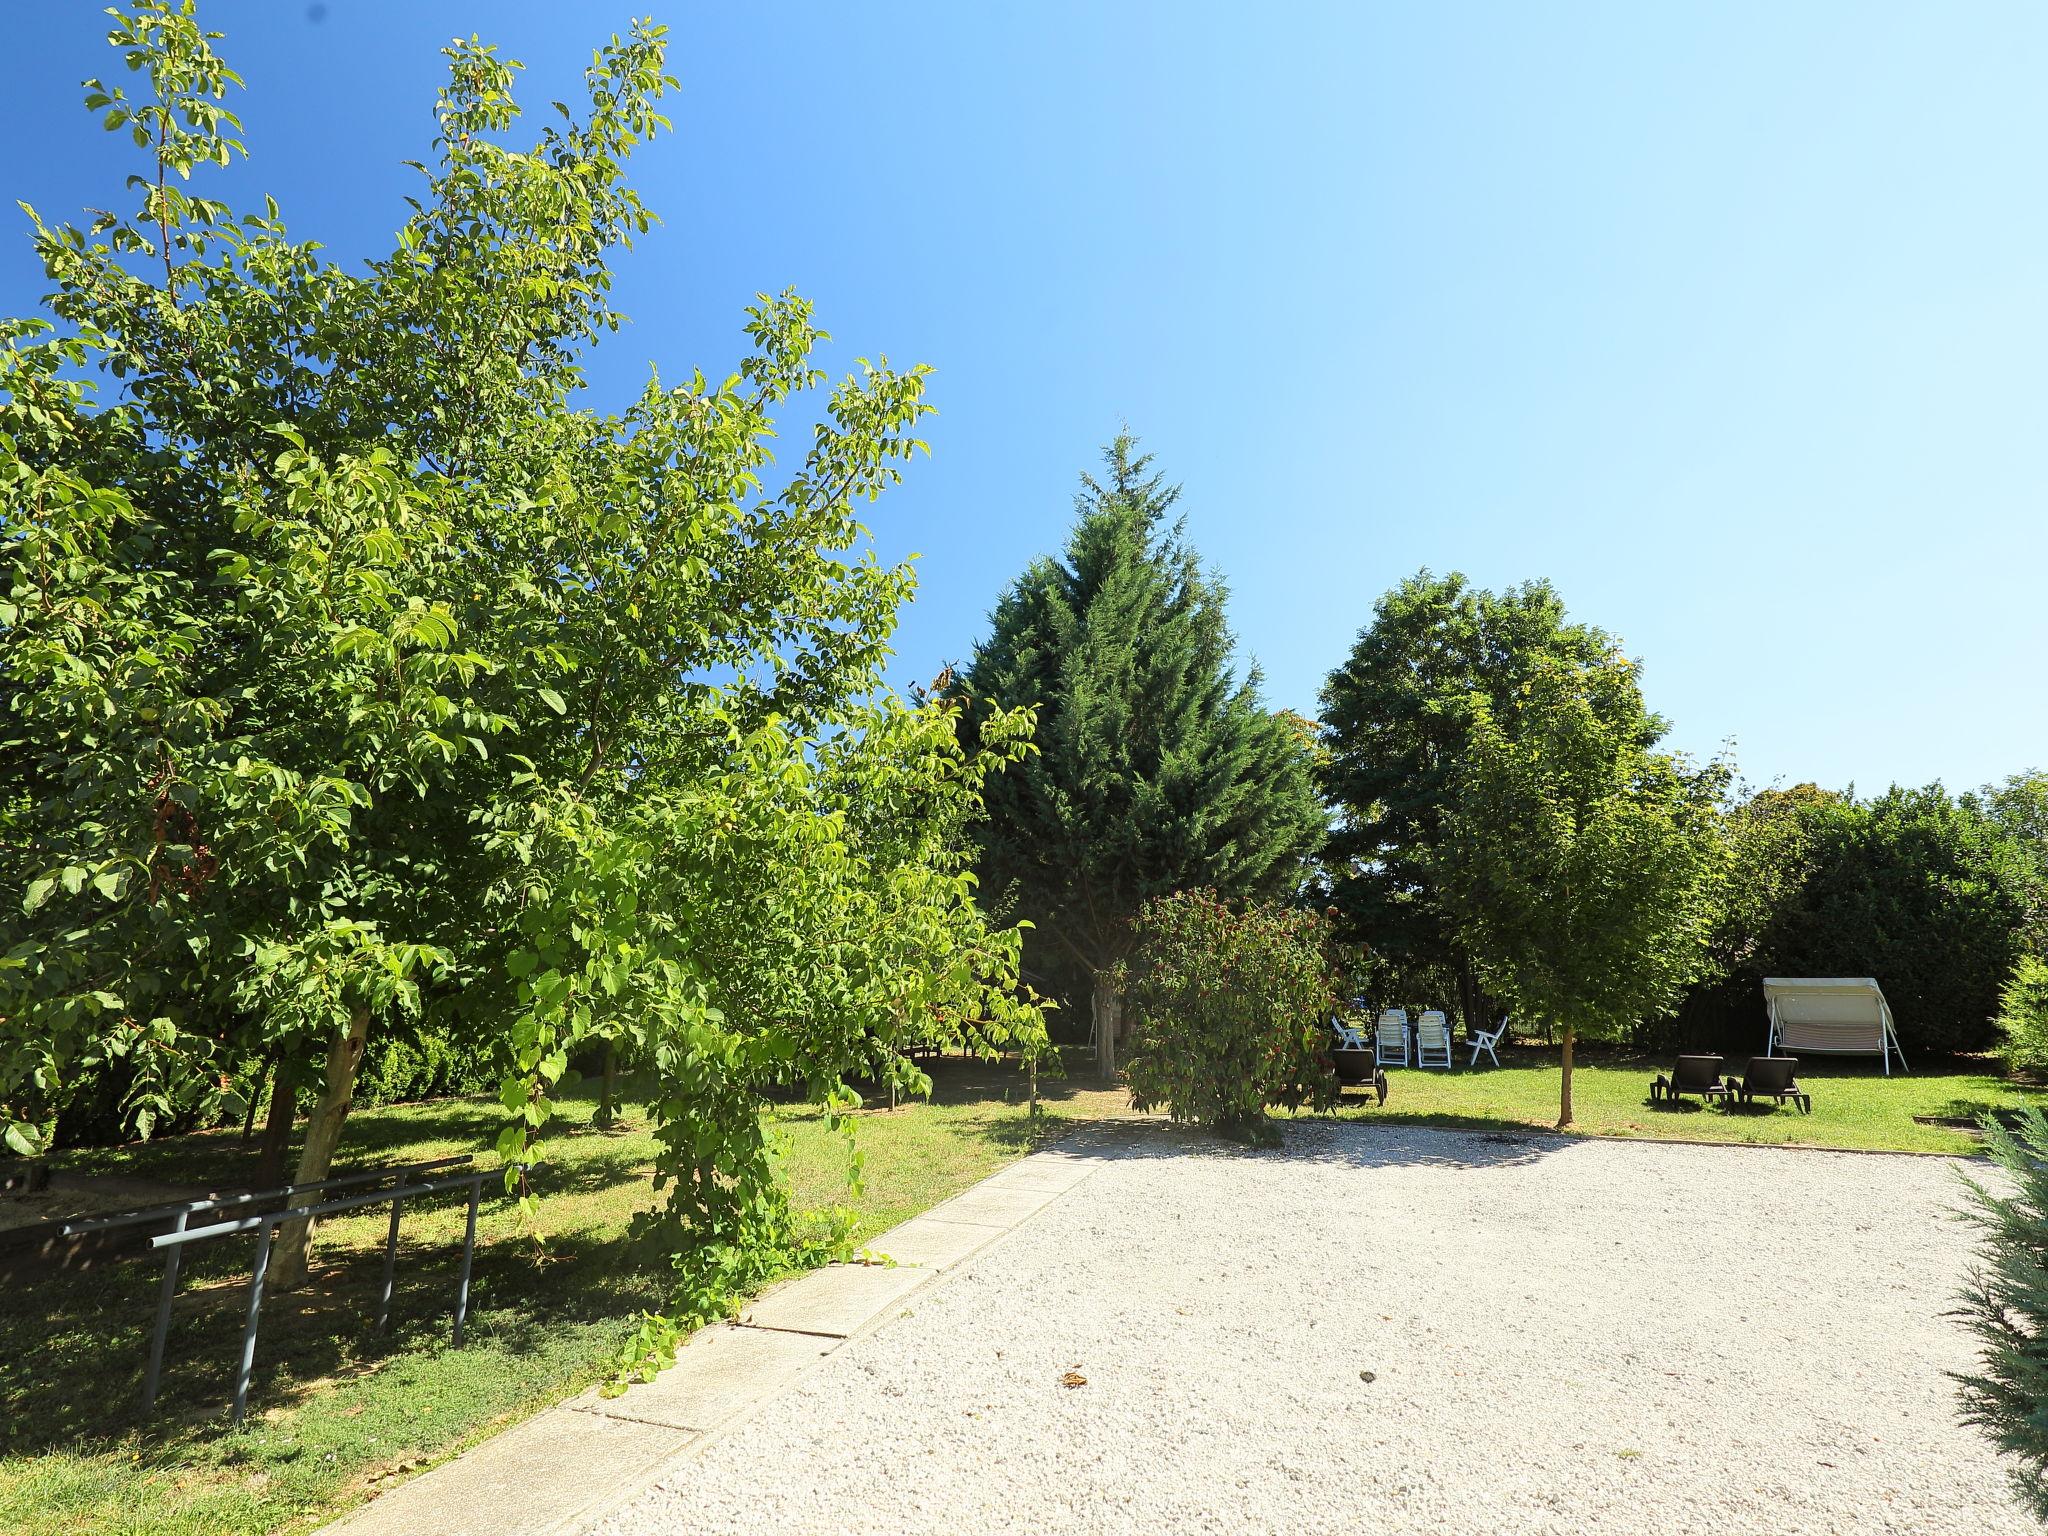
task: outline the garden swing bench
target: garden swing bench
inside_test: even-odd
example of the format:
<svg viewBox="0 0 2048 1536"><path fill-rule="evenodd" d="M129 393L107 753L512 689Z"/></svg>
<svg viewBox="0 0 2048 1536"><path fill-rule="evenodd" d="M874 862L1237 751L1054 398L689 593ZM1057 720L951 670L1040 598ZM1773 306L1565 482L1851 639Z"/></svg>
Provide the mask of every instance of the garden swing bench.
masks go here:
<svg viewBox="0 0 2048 1536"><path fill-rule="evenodd" d="M1903 1072L1907 1069L1889 1007L1875 978L1764 978L1763 985L1771 1026L1765 1055L1853 1054L1881 1056L1887 1077L1895 1055Z"/></svg>

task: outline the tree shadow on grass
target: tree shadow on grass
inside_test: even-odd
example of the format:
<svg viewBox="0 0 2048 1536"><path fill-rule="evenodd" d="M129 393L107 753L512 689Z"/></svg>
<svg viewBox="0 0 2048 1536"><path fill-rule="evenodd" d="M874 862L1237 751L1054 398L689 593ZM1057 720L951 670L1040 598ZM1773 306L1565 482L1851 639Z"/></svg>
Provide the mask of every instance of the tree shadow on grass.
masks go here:
<svg viewBox="0 0 2048 1536"><path fill-rule="evenodd" d="M393 1163L415 1162L450 1152L489 1149L507 1117L493 1104L472 1099L451 1099L427 1104L360 1108L349 1114L334 1174ZM67 1150L56 1160L59 1171L87 1174L115 1174L163 1181L188 1190L223 1192L251 1187L260 1153L256 1139L245 1145L237 1129L224 1127L152 1141Z"/></svg>
<svg viewBox="0 0 2048 1536"><path fill-rule="evenodd" d="M967 1138L1011 1153L1028 1153L1053 1144L1090 1122L1061 1118L1042 1117L1036 1120L1020 1116L969 1122L960 1127Z"/></svg>
<svg viewBox="0 0 2048 1536"><path fill-rule="evenodd" d="M247 1298L254 1242L232 1238L190 1265L174 1309L158 1406L146 1423L139 1418L142 1381L162 1272L158 1264L131 1263L80 1274L58 1274L0 1297L0 1418L6 1455L25 1455L139 1431L135 1452L185 1459L181 1443L225 1430ZM265 1296L251 1389L251 1414L296 1408L337 1381L372 1374L398 1359L448 1345L462 1252L459 1233L400 1243L390 1326L381 1336L373 1330L383 1269L381 1245L318 1248L308 1283L296 1292ZM534 1350L565 1326L616 1320L659 1301L660 1258L651 1247L623 1235L586 1228L555 1234L544 1251L521 1235L478 1244L472 1272L467 1346L517 1354Z"/></svg>
<svg viewBox="0 0 2048 1536"><path fill-rule="evenodd" d="M192 1438L220 1431L230 1402L255 1248L254 1235L232 1235L193 1246L184 1255L157 1410L139 1425L142 1380L165 1266L158 1256L15 1277L0 1296L0 1450L15 1456L141 1431L134 1454L185 1457ZM308 1283L297 1292L264 1299L250 1411L297 1408L316 1389L448 1343L460 1264L465 1190L408 1200L401 1229L391 1327L381 1336L373 1328L382 1283L385 1207L369 1207L321 1230ZM480 1234L472 1278L471 1341L511 1354L531 1351L564 1327L622 1318L661 1300L662 1257L623 1233L624 1219L587 1211L587 1197L648 1183L647 1149L579 1129L575 1158L543 1164L534 1174L545 1244L525 1234ZM350 1136L361 1162L417 1161L422 1142L471 1140L501 1121L489 1107L452 1101L426 1116L368 1112L351 1117ZM495 1228L503 1208L503 1188L493 1177L483 1184L483 1208ZM560 1201L565 1218L582 1224L550 1229L550 1201ZM204 1178L213 1161L203 1155L186 1160Z"/></svg>

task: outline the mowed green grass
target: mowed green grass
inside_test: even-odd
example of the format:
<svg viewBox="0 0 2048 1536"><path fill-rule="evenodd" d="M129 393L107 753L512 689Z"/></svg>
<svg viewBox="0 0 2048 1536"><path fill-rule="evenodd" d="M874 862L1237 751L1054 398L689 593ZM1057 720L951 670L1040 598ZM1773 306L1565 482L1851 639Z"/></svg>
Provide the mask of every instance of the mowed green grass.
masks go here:
<svg viewBox="0 0 2048 1536"><path fill-rule="evenodd" d="M1597 1054L1576 1063L1573 1075L1574 1133L1581 1135L1968 1155L1981 1145L1968 1128L1922 1123L1926 1120L1976 1119L1988 1111L2048 1105L2048 1091L2007 1081L1989 1061L1916 1062L1914 1071L1884 1077L1875 1058L1802 1061L1799 1081L1813 1096L1813 1113L1804 1116L1793 1106L1723 1110L1690 1099L1676 1110L1647 1103L1650 1079L1671 1067L1671 1058ZM1390 1095L1384 1107L1349 1089L1341 1115L1358 1119L1481 1129L1552 1127L1557 1121L1561 1072L1557 1049L1502 1048L1500 1067L1466 1068L1469 1051L1457 1051L1454 1071L1390 1068Z"/></svg>
<svg viewBox="0 0 2048 1536"><path fill-rule="evenodd" d="M547 1149L538 1233L523 1228L502 1194L483 1206L466 1346L453 1349L448 1336L465 1212L459 1197L405 1212L393 1325L383 1338L371 1332L388 1209L377 1208L322 1224L311 1285L265 1303L247 1428L231 1431L227 1416L253 1239L211 1241L188 1256L157 1413L147 1425L135 1419L161 1267L149 1260L48 1277L0 1299L0 1532L205 1536L309 1529L388 1486L599 1380L641 1310L662 1304L661 1261L628 1241L630 1218L651 1204L652 1136L637 1109L610 1132L592 1129L590 1099L573 1100ZM952 1063L935 1068L935 1100L858 1116L867 1169L855 1237L861 1242L984 1177L1101 1106L1077 1084L1049 1083L1046 1117L1030 1121L1020 1078L1011 1070ZM344 1142L349 1163L410 1162L489 1146L502 1116L488 1100L358 1111ZM245 1182L248 1156L233 1133L209 1133L69 1158L64 1166L205 1187ZM788 1143L786 1170L799 1211L846 1200L846 1145L807 1107L768 1112Z"/></svg>

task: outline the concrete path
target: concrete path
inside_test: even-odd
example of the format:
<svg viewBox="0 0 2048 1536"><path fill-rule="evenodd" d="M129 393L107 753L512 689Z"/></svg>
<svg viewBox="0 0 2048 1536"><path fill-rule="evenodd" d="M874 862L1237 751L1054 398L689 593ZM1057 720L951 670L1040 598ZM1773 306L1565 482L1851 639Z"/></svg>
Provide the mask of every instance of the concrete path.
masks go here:
<svg viewBox="0 0 2048 1536"><path fill-rule="evenodd" d="M409 1483L403 1484L326 1529L333 1536L573 1536L634 1499L712 1436L730 1430L849 1342L901 1314L909 1300L1088 1177L1101 1160L1086 1150L1062 1147L1028 1156L972 1188L875 1239L865 1251L879 1262L830 1266L795 1278L765 1293L744 1311L739 1322L704 1328L656 1379L607 1401L594 1390L534 1417Z"/></svg>

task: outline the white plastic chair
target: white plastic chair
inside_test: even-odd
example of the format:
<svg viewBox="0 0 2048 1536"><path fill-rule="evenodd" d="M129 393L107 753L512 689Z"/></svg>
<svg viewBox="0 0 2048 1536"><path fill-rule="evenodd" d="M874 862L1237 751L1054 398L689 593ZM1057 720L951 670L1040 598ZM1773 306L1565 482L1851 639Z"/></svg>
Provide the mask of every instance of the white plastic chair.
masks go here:
<svg viewBox="0 0 2048 1536"><path fill-rule="evenodd" d="M1356 1025L1334 1017L1330 1021L1330 1026L1337 1049L1364 1049L1367 1043L1362 1032Z"/></svg>
<svg viewBox="0 0 2048 1536"><path fill-rule="evenodd" d="M1469 1042L1472 1052L1470 1066L1475 1067L1482 1052L1490 1058L1496 1067L1500 1065L1495 1048L1506 1035L1510 1016L1504 1013L1491 1031L1469 1031Z"/></svg>
<svg viewBox="0 0 2048 1536"><path fill-rule="evenodd" d="M1452 1067L1451 1042L1449 1026L1443 1011L1431 1009L1422 1013L1417 1021L1416 1064L1420 1067L1441 1067L1448 1070Z"/></svg>
<svg viewBox="0 0 2048 1536"><path fill-rule="evenodd" d="M1407 1018L1405 1009L1389 1008L1382 1013L1376 1025L1375 1060L1376 1066L1398 1065L1406 1067L1410 1063Z"/></svg>

